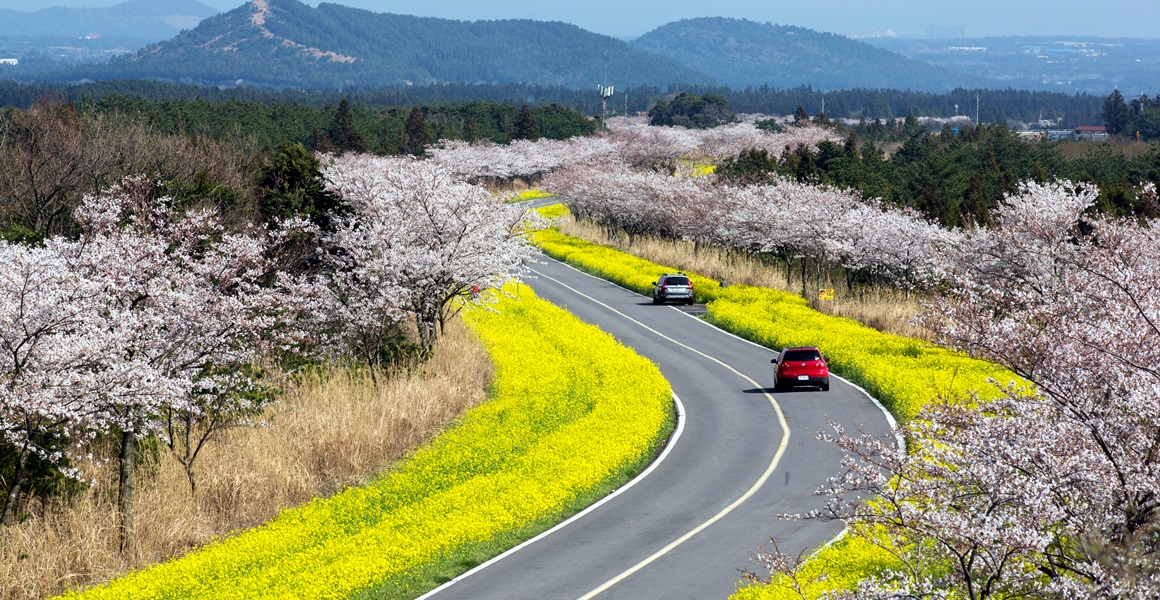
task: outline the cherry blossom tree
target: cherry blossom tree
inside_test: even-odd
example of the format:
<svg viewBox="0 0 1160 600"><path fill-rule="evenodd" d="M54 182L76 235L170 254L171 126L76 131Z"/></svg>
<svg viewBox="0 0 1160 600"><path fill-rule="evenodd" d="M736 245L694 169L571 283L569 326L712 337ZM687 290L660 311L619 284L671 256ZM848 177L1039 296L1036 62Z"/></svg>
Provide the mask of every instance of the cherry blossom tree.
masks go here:
<svg viewBox="0 0 1160 600"><path fill-rule="evenodd" d="M948 247L961 239L962 232L955 230L948 230L928 221L919 212L906 208L901 209L886 207L876 203L865 202L856 205L842 215L831 243L848 273L863 273L904 290L908 295L914 289L943 276L943 261L939 259Z"/></svg>
<svg viewBox="0 0 1160 600"><path fill-rule="evenodd" d="M699 196L697 182L672 178L669 174L648 170L636 170L621 162L608 162L597 166L573 167L552 175L545 180L545 187L565 196L576 215L602 225L614 236L622 230L629 235L630 243L636 236L646 234L677 235L678 220L676 200L682 193Z"/></svg>
<svg viewBox="0 0 1160 600"><path fill-rule="evenodd" d="M814 149L824 140L840 144L843 140L833 129L811 125L791 128L776 133L758 129L752 119L708 129L688 129L681 127L669 127L649 126L646 118L613 118L608 122L609 139L622 148L619 154L625 162L638 167L650 167L660 164L671 164L680 158L709 159L718 160L739 154L744 150L763 149L772 155L780 155L786 147L793 149L802 146Z"/></svg>
<svg viewBox="0 0 1160 600"><path fill-rule="evenodd" d="M751 121L705 130L696 130L679 127L656 127L648 125L646 118L610 120L609 132L602 136L579 137L566 140L517 140L505 145L484 141L472 142L444 140L427 148L426 155L449 170L458 178L471 183L488 183L501 186L517 178L533 181L564 167L590 166L617 160L638 168L677 171L681 160L718 160L754 148L764 149L777 156L786 148L815 147L823 140L839 143L843 140L831 129L812 126L792 128L784 132L772 133L758 129Z"/></svg>
<svg viewBox="0 0 1160 600"><path fill-rule="evenodd" d="M525 207L504 203L480 187L458 181L451 171L436 161L348 155L330 161L325 167L326 178L354 209L354 215L341 221L330 241L340 252L335 258L335 312L345 323L364 358L371 359L372 342L380 335L389 334L401 318L413 319L421 347L429 350L448 316L461 306L457 302L474 298L480 290L499 287L517 275L533 252L524 235L531 218Z"/></svg>
<svg viewBox="0 0 1160 600"><path fill-rule="evenodd" d="M280 283L266 252L269 245L263 230L227 232L211 210L177 211L171 199L152 194L153 185L144 178L126 181L101 195L87 197L75 216L83 232L72 257L83 275L99 283L107 296L108 330L116 331L123 347L109 359L139 364L151 375L140 382L146 393L109 395L88 418L88 426L121 433L120 492L123 544L132 538L133 458L137 439L160 432L172 434L164 438L185 468L192 492L197 493L193 464L205 442L216 432L258 412L269 395L253 394L262 384L254 367L274 338L267 337L285 319L295 317L292 308L301 304Z"/></svg>
<svg viewBox="0 0 1160 600"><path fill-rule="evenodd" d="M459 181L437 162L349 155L328 163L328 174L338 190L355 204L355 213L339 221L335 233L324 240L335 250L324 262L339 269L333 277L295 278L280 272L278 252L297 234L318 232L304 221L293 221L272 232L261 226L224 227L213 210L180 207L147 178L128 179L106 192L86 197L73 216L80 229L77 239L51 238L35 248L0 242L0 383L0 436L18 458L13 479L4 482L3 521L10 518L19 502L29 460L48 461L68 476L83 476L73 467L88 440L108 435L119 441L119 497L122 549L132 542L135 449L139 438L157 435L183 465L196 500L195 462L206 444L222 429L251 423L273 397L264 383L271 357L318 344L326 325L341 325L332 332L350 341L378 326L391 328L400 320L413 318L421 347L429 348L448 316L483 289L507 283L533 253L524 232L537 221L521 207L505 204L482 188Z"/></svg>
<svg viewBox="0 0 1160 600"><path fill-rule="evenodd" d="M845 519L852 533L882 544L896 554L904 568L868 579L850 597L889 598L938 598L1057 597L1146 598L1160 594L1160 576L1155 553L1160 536L1160 349L1160 238L1156 223L1089 215L1097 191L1087 186L1060 182L1027 185L998 210L993 228L975 230L948 248L944 292L931 301L926 322L950 345L1004 365L1026 382L1004 384L997 400L955 399L935 403L904 428L908 451L896 449L866 435L850 436L839 430L831 439L849 452L845 471L820 492L830 497L826 508L808 516ZM771 556L769 564L786 566L787 561Z"/></svg>
<svg viewBox="0 0 1160 600"><path fill-rule="evenodd" d="M19 498L30 460L35 456L71 476L79 473L68 466L77 453L82 426L105 398L129 393L135 381L145 375L138 364L109 365L106 358L117 353L121 341L104 326L101 310L107 299L100 285L80 273L59 240L49 240L43 248L0 242L0 348L4 357L0 372L0 431L4 442L16 450L14 477L5 483L5 498L0 526L10 521Z"/></svg>
<svg viewBox="0 0 1160 600"><path fill-rule="evenodd" d="M566 140L516 140L506 146L487 141L468 142L444 140L426 150L430 159L442 165L460 179L470 183L489 183L503 185L517 178L534 181L555 170L567 165L589 164L609 159L615 155L617 147L610 139L601 137L579 137Z"/></svg>
<svg viewBox="0 0 1160 600"><path fill-rule="evenodd" d="M90 438L111 434L119 437L121 537L123 549L131 540L134 453L138 438L159 433L186 469L192 492L196 492L193 464L203 445L219 430L242 423L257 412L271 396L253 393L262 389L260 360L273 350L290 346L300 334L286 325L299 320L310 301L311 283L280 277L268 252L270 245L266 230L226 231L211 210L178 211L170 198L157 198L155 184L143 178L128 179L105 193L86 197L74 215L82 234L75 240L52 238L41 247L0 246L0 260L7 266L0 284L0 344L7 358L3 364L4 395L0 401L0 431L19 454L15 479L7 485L4 516L10 515L19 495L23 468L32 454L48 460L71 477L81 474L68 468L70 456Z"/></svg>

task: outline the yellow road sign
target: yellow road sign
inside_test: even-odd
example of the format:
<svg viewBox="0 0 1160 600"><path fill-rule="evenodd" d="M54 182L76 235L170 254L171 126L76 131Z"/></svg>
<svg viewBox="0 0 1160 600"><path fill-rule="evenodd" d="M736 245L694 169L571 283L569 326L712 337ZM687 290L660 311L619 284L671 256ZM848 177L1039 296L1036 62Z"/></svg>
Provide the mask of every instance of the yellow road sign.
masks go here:
<svg viewBox="0 0 1160 600"><path fill-rule="evenodd" d="M834 298L834 289L829 288L827 289L820 289L818 293L818 300L827 300L832 301Z"/></svg>

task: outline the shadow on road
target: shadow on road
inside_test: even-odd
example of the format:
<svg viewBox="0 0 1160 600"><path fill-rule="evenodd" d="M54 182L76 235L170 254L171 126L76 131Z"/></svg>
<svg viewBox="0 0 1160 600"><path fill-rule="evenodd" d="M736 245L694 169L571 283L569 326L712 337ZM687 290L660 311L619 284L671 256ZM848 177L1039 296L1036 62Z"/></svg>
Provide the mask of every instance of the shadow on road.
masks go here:
<svg viewBox="0 0 1160 600"><path fill-rule="evenodd" d="M744 393L751 394L760 394L764 393L784 395L789 394L820 392L822 390L817 387L800 387L781 390L776 390L772 387L765 387L761 388L754 388L743 390Z"/></svg>

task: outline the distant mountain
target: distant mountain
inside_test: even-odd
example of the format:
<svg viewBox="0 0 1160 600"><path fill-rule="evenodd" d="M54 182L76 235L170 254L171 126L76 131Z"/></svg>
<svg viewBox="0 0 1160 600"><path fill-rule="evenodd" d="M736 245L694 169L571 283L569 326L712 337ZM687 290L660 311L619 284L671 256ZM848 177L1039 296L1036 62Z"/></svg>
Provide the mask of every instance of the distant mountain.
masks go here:
<svg viewBox="0 0 1160 600"><path fill-rule="evenodd" d="M509 20L471 22L377 13L324 2L315 9L297 0L253 0L239 8L201 21L196 28L105 64L79 67L65 72L68 80L143 78L206 85L244 85L317 88L368 87L445 82L472 83L523 83L594 89L600 82L627 85L708 84L714 79L670 59L641 50L621 41L560 22Z"/></svg>
<svg viewBox="0 0 1160 600"><path fill-rule="evenodd" d="M633 41L632 46L668 57L692 69L712 74L722 83L736 89L764 84L781 89L807 85L824 90L860 88L887 88L922 91L944 91L957 87L987 86L987 80L977 76L954 72L841 36L797 27L766 24L745 20L715 17L682 20L664 25Z"/></svg>
<svg viewBox="0 0 1160 600"><path fill-rule="evenodd" d="M76 8L54 7L31 12L0 10L0 37L29 39L42 38L73 39L91 37L111 38L136 41L138 46L173 37L183 30L194 28L202 20L220 12L196 0L128 0L120 4L106 8Z"/></svg>

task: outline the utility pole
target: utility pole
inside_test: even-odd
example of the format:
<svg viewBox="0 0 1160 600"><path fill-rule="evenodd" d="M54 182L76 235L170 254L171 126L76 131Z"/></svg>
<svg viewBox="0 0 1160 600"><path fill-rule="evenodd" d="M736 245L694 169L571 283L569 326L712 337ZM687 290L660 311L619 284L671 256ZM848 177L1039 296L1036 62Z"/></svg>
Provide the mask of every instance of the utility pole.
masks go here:
<svg viewBox="0 0 1160 600"><path fill-rule="evenodd" d="M606 87L599 84L598 89L601 99L601 131L605 131L606 103L607 99L614 94L614 90L613 86Z"/></svg>
<svg viewBox="0 0 1160 600"><path fill-rule="evenodd" d="M977 91L976 98L976 122L975 120L976 127L980 125L979 116L979 99L980 97L978 92Z"/></svg>

